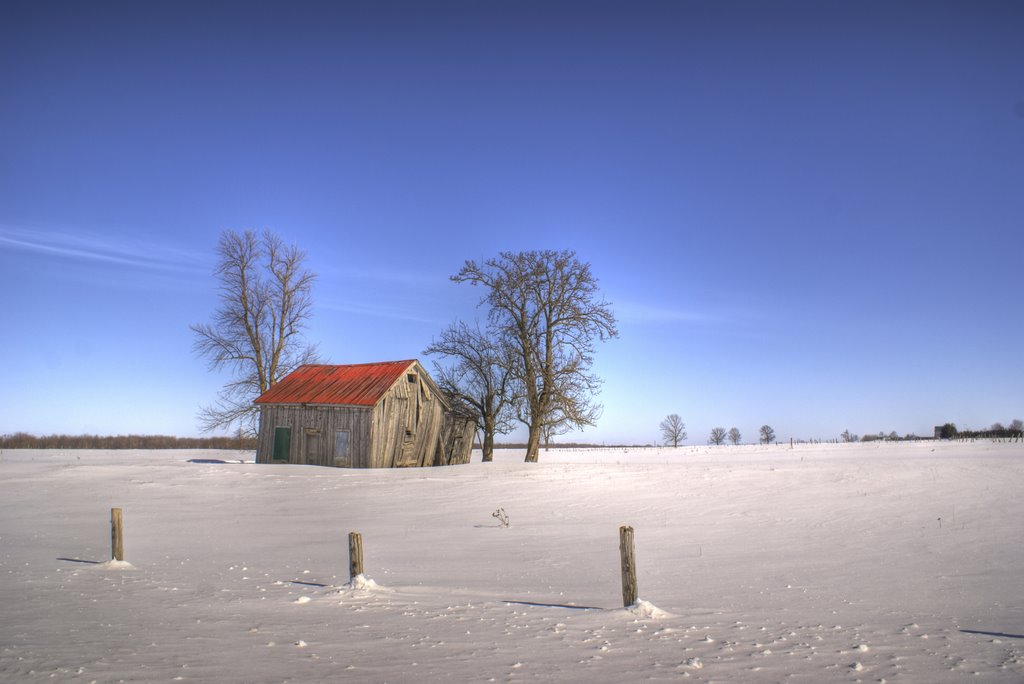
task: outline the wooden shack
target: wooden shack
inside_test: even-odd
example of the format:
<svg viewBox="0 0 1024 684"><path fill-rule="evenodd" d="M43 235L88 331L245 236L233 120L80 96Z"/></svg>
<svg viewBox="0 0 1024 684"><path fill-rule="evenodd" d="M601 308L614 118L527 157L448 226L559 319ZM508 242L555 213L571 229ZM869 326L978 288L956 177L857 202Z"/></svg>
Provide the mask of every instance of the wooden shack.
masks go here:
<svg viewBox="0 0 1024 684"><path fill-rule="evenodd" d="M469 461L475 428L473 419L453 412L450 403L417 360L350 365L303 365L288 375L254 401L261 408L256 458L258 463L291 463L360 468L406 467L463 464Z"/></svg>

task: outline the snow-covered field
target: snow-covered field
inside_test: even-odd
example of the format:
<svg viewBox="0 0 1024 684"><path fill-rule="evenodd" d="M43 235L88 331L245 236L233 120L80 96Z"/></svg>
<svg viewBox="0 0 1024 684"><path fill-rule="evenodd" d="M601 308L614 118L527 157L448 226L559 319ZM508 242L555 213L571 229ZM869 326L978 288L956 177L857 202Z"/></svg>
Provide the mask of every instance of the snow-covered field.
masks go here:
<svg viewBox="0 0 1024 684"><path fill-rule="evenodd" d="M523 465L521 452L499 452L499 462L434 469L363 471L251 463L252 453L176 451L6 451L0 454L0 681L463 682L677 680L731 682L1023 682L1024 674L1024 444L922 442L891 445L876 444L616 449L541 452L541 464ZM622 609L617 528L634 525L643 611ZM378 586L348 590L348 531L363 533L367 576ZM102 565L110 556L109 512L114 506L124 509L127 569ZM500 505L511 519L506 529L490 515Z"/></svg>

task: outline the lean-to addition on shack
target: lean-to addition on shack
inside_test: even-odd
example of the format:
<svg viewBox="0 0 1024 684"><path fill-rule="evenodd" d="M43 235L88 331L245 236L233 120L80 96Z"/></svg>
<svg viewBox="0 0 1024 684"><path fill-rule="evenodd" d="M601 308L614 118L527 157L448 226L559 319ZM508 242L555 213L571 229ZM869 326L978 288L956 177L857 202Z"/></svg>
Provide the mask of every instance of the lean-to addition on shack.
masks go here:
<svg viewBox="0 0 1024 684"><path fill-rule="evenodd" d="M254 401L261 409L256 461L262 463L295 463L360 468L380 468L463 464L469 461L475 428L472 418L456 414L447 399L417 360L350 365L303 365L288 375Z"/></svg>

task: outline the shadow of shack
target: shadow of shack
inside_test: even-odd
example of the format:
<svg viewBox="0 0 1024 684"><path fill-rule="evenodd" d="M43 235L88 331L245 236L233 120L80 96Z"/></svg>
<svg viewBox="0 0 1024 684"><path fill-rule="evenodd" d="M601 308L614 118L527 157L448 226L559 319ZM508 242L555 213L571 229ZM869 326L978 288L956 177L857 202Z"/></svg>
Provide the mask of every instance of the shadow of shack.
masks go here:
<svg viewBox="0 0 1024 684"><path fill-rule="evenodd" d="M452 411L452 405L417 360L350 365L302 365L255 400L260 412L256 459L257 463L289 463L361 468L411 467L463 464L469 461L475 430L473 418Z"/></svg>

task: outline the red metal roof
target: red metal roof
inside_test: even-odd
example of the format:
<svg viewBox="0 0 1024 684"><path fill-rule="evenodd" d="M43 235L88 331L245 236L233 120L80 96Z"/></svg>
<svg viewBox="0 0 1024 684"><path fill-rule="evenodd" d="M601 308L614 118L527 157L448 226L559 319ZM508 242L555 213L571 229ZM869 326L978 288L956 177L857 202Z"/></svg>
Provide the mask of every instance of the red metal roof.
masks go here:
<svg viewBox="0 0 1024 684"><path fill-rule="evenodd" d="M401 361L350 365L303 365L285 377L256 399L255 403L301 404L332 404L373 406L416 361L407 360Z"/></svg>

